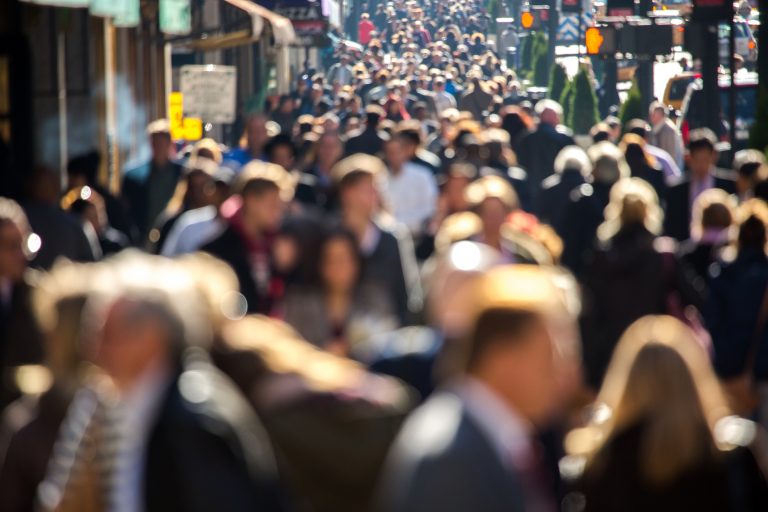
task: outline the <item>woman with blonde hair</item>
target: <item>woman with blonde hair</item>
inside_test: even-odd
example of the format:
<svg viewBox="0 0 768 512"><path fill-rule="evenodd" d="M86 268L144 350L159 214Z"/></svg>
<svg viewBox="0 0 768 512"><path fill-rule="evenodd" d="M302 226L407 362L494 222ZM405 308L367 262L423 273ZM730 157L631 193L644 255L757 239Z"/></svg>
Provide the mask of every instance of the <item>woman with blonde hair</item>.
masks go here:
<svg viewBox="0 0 768 512"><path fill-rule="evenodd" d="M566 474L570 471L581 472L579 486L583 511L697 511L768 510L768 486L757 462L749 448L756 440L755 424L732 416L705 353L697 344L693 332L679 321L669 316L645 316L631 325L620 340L598 397L591 424L586 428L574 430L566 439L566 448L570 454L561 465Z"/></svg>
<svg viewBox="0 0 768 512"><path fill-rule="evenodd" d="M663 212L653 189L644 179L628 178L619 180L611 189L609 205L605 208L604 222L598 227L598 245L587 257L583 277L586 308L583 321L585 357L589 385L598 388L617 341L624 330L633 322L644 315L666 313L672 296L676 297L676 306L683 308L695 303L696 295L686 275L679 270L673 241L658 237L663 225Z"/></svg>

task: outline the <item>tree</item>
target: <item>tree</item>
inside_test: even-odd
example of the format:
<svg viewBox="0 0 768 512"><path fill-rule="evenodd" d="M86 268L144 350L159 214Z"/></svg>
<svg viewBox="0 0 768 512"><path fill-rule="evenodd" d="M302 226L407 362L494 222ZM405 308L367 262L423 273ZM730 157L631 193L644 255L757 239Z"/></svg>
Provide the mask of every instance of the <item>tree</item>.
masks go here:
<svg viewBox="0 0 768 512"><path fill-rule="evenodd" d="M559 101L561 97L569 79L568 78L565 68L559 63L555 63L551 69L548 85L548 97L556 101Z"/></svg>
<svg viewBox="0 0 768 512"><path fill-rule="evenodd" d="M768 146L768 88L761 84L758 91L755 121L750 131L749 142L750 147L764 152Z"/></svg>
<svg viewBox="0 0 768 512"><path fill-rule="evenodd" d="M496 19L500 16L501 6L501 0L488 0L487 9L490 16L490 27L494 32L496 29Z"/></svg>
<svg viewBox="0 0 768 512"><path fill-rule="evenodd" d="M561 122L567 126L572 128L571 115L571 101L575 89L573 80L567 79L563 90L559 99L559 102L563 109L563 117Z"/></svg>
<svg viewBox="0 0 768 512"><path fill-rule="evenodd" d="M634 80L632 86L629 90L627 98L621 106L619 112L619 118L623 126L626 126L628 122L634 119L644 119L645 117L643 113L641 92L636 80Z"/></svg>
<svg viewBox="0 0 768 512"><path fill-rule="evenodd" d="M571 127L575 134L584 135L588 134L591 128L600 121L599 114L597 107L598 102L589 72L586 68L582 68L576 76L572 84L573 91L571 101L570 113L571 117Z"/></svg>
<svg viewBox="0 0 768 512"><path fill-rule="evenodd" d="M545 87L548 85L549 77L547 47L537 46L537 52L534 56L533 75L532 80L535 86L541 87Z"/></svg>

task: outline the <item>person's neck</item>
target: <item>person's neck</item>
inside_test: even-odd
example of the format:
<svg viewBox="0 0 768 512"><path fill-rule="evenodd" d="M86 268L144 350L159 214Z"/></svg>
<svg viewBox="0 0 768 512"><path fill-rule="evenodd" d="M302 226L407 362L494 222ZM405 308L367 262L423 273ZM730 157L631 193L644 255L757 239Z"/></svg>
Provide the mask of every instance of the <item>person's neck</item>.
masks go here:
<svg viewBox="0 0 768 512"><path fill-rule="evenodd" d="M168 157L160 156L153 156L152 161L152 166L155 168L163 169L162 168L166 167L170 160Z"/></svg>
<svg viewBox="0 0 768 512"><path fill-rule="evenodd" d="M696 182L703 182L708 180L712 176L712 172L711 169L708 169L704 172L692 172L691 177L692 175L692 180Z"/></svg>
<svg viewBox="0 0 768 512"><path fill-rule="evenodd" d="M483 242L488 245L496 249L501 249L501 238L499 230L493 230L489 231L484 229L483 234Z"/></svg>
<svg viewBox="0 0 768 512"><path fill-rule="evenodd" d="M345 211L342 216L344 225L356 235L358 242L362 242L371 223L371 220L369 216L360 214L356 212Z"/></svg>
<svg viewBox="0 0 768 512"><path fill-rule="evenodd" d="M261 157L263 153L263 149L261 146L257 147L248 146L248 150L250 154L253 158L261 158Z"/></svg>
<svg viewBox="0 0 768 512"><path fill-rule="evenodd" d="M245 233L250 237L256 240L260 239L262 235L262 230L260 224L258 220L246 215L241 212L241 224Z"/></svg>
<svg viewBox="0 0 768 512"><path fill-rule="evenodd" d="M346 317L352 301L350 290L334 289L328 289L326 292L326 299L330 315L336 320Z"/></svg>
<svg viewBox="0 0 768 512"><path fill-rule="evenodd" d="M405 164L403 163L398 164L391 164L389 167L390 173L395 176L399 176L402 172Z"/></svg>

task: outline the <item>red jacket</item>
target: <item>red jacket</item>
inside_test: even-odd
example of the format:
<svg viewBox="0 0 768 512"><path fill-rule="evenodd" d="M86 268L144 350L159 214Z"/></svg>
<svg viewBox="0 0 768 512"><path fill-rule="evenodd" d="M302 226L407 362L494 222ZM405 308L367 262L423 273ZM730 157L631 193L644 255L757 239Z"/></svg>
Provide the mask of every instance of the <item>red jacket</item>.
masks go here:
<svg viewBox="0 0 768 512"><path fill-rule="evenodd" d="M360 21L358 29L358 39L359 43L365 46L370 42L371 38L371 34L375 29L374 24L369 20L365 19Z"/></svg>

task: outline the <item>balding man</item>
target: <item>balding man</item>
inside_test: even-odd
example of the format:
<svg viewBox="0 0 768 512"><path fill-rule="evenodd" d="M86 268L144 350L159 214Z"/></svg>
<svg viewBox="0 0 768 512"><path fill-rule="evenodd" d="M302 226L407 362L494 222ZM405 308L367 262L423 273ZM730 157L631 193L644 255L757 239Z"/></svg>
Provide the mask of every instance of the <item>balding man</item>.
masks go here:
<svg viewBox="0 0 768 512"><path fill-rule="evenodd" d="M573 279L565 273L541 267L517 265L497 267L468 284L465 290L466 306L473 316L459 351L460 369L452 385L432 396L406 423L391 451L381 492L380 510L403 512L454 512L476 510L487 512L534 511L556 511L557 507L551 487L541 475L545 473L534 437L536 429L550 420L564 396L565 384L574 373L578 356L578 333L575 321L579 306Z"/></svg>

